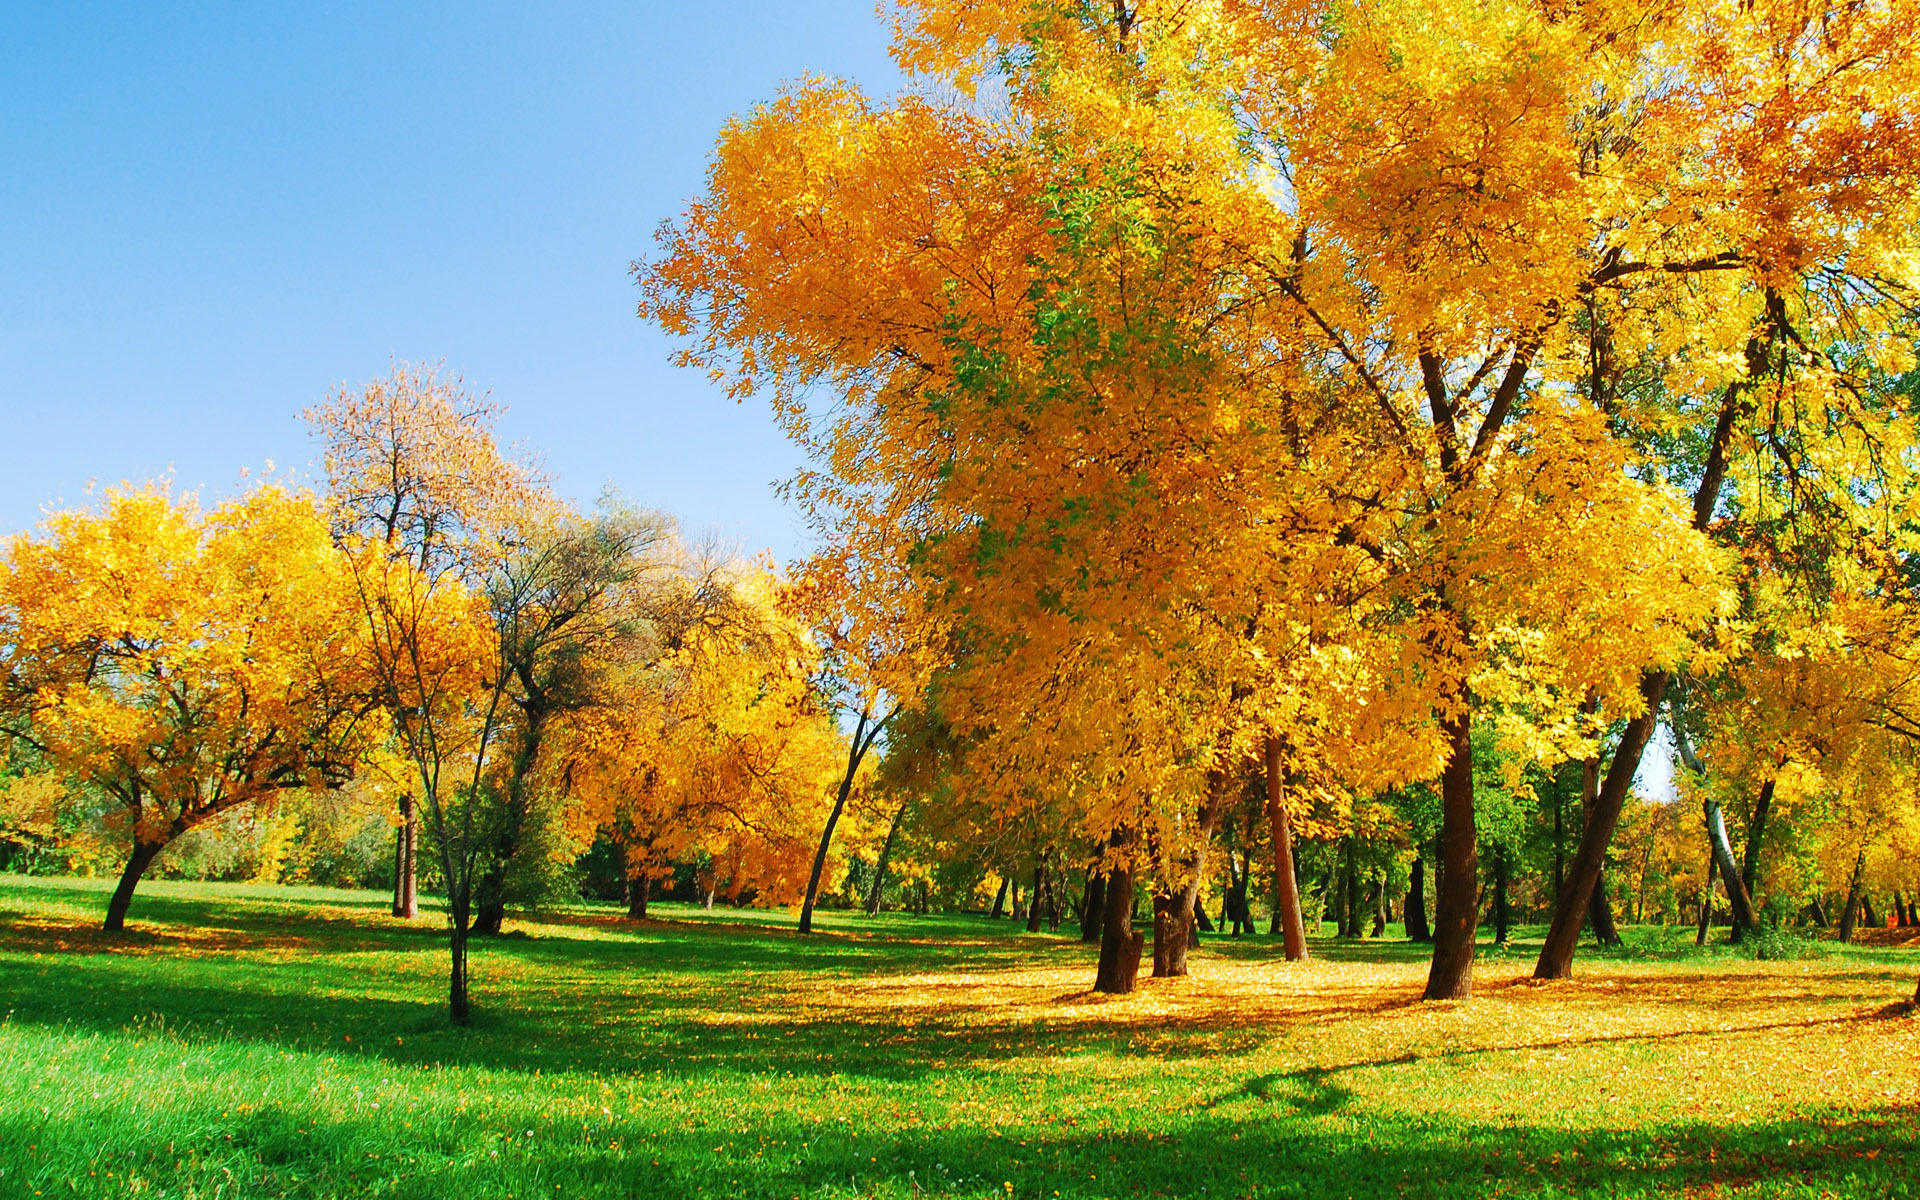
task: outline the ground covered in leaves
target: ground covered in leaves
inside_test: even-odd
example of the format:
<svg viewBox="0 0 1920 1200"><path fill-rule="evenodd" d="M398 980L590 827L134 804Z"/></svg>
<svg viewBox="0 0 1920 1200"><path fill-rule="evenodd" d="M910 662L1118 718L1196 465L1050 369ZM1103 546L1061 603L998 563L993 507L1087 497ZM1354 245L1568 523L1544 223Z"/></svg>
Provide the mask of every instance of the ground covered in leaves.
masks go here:
<svg viewBox="0 0 1920 1200"><path fill-rule="evenodd" d="M1276 939L1207 939L1187 980L1149 982L1131 998L1091 996L1092 948L978 918L826 915L823 934L799 939L788 916L667 908L643 926L586 906L519 924L475 954L476 1024L454 1030L441 1015L445 942L434 918L402 924L370 893L217 885L143 885L126 936L95 933L105 882L0 879L0 1196L334 1197L751 1196L1920 1196L1920 1020L1909 1008L1920 949L1887 936L1864 948L1791 943L1771 962L1722 947L1693 951L1691 930L1631 929L1625 952L1583 952L1572 983L1529 981L1534 944L1484 948L1471 1004L1420 1004L1423 951L1403 942L1315 942L1313 963L1280 962Z"/></svg>

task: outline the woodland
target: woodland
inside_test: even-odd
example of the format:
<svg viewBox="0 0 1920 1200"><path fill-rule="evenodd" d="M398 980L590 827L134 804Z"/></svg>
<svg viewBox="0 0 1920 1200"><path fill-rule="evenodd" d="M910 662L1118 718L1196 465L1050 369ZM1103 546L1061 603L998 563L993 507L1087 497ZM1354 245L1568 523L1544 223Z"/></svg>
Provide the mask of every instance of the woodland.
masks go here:
<svg viewBox="0 0 1920 1200"><path fill-rule="evenodd" d="M640 317L679 338L681 363L770 411L810 464L784 486L819 548L794 565L733 553L614 493L584 507L494 437L500 405L443 367L402 364L305 412L324 478L263 481L215 503L156 482L123 485L5 541L0 568L0 1040L49 1071L0 1090L0 1147L45 1187L94 1194L281 1194L427 1194L468 1169L477 1194L583 1194L612 1162L629 1189L767 1194L1179 1194L1396 1194L1437 1168L1432 1194L1902 1194L1913 1140L1920 924L1920 9L1908 1L1392 0L905 0L891 11L902 96L807 77L720 129L704 187L632 266ZM176 1085L198 1125L160 1142L129 1128L125 1163L60 1130L89 1117L50 1090L70 1075L133 1112ZM942 1090L948 1058L981 1088L980 1112ZM1558 1071L1568 1124L1529 1125ZM1250 1157L1212 1162L1185 1139L1230 1136ZM355 1100L296 1113L344 1069ZM642 1085L694 1125L648 1127ZM406 1111L432 1138L376 1133ZM132 1063L163 1046L180 1080Z"/></svg>

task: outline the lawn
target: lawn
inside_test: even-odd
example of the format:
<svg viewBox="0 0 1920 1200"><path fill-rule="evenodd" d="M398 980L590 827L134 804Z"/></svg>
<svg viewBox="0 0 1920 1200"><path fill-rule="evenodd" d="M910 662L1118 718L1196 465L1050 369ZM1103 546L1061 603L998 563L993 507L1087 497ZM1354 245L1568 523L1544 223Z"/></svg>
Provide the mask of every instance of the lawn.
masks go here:
<svg viewBox="0 0 1920 1200"><path fill-rule="evenodd" d="M974 917L821 915L822 933L800 939L789 915L656 906L659 919L640 926L588 905L517 923L475 952L476 1024L454 1030L443 1019L444 940L433 918L395 923L375 893L227 885L143 884L126 936L95 933L105 881L0 879L0 1195L221 1197L874 1196L1920 1196L1920 1019L1909 1011L1920 946L1815 947L1810 957L1758 962L1724 948L1693 951L1690 930L1631 929L1625 952L1582 952L1574 982L1538 986L1527 979L1536 943L1484 949L1470 1005L1418 1003L1424 954L1406 942L1315 942L1313 963L1279 962L1277 939L1206 939L1188 980L1148 982L1130 998L1092 996L1093 948Z"/></svg>

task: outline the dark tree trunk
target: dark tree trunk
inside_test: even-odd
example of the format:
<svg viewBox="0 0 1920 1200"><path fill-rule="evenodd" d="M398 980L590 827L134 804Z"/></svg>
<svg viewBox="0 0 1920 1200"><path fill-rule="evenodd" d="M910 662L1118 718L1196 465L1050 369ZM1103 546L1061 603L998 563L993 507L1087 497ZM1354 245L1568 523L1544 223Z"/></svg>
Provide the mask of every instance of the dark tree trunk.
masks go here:
<svg viewBox="0 0 1920 1200"><path fill-rule="evenodd" d="M1819 896L1815 896L1809 902L1804 911L1806 915L1816 927L1824 929L1828 926L1829 922L1825 909Z"/></svg>
<svg viewBox="0 0 1920 1200"><path fill-rule="evenodd" d="M1372 889L1374 913L1374 921L1370 936L1377 939L1383 936L1387 927L1389 918L1386 899L1387 883L1386 876L1383 874L1375 878Z"/></svg>
<svg viewBox="0 0 1920 1200"><path fill-rule="evenodd" d="M992 907L989 914L990 919L1000 919L1005 915L1007 898L1010 886L1010 877L1003 876Z"/></svg>
<svg viewBox="0 0 1920 1200"><path fill-rule="evenodd" d="M1706 826L1714 859L1720 873L1722 885L1728 896L1734 924L1734 940L1758 927L1757 915L1741 878L1739 867L1733 856L1720 805L1710 798L1703 802Z"/></svg>
<svg viewBox="0 0 1920 1200"><path fill-rule="evenodd" d="M629 878L629 901L627 913L629 918L638 920L647 918L651 883L651 872L643 870L634 878Z"/></svg>
<svg viewBox="0 0 1920 1200"><path fill-rule="evenodd" d="M879 910L887 866L907 809L907 803L903 802L892 819L885 839L877 857L875 871L866 904L867 916L875 916Z"/></svg>
<svg viewBox="0 0 1920 1200"><path fill-rule="evenodd" d="M413 796L409 793L401 796L399 802L400 822L396 827L395 879L391 916L404 919L415 919L418 914L417 891L417 855L419 819Z"/></svg>
<svg viewBox="0 0 1920 1200"><path fill-rule="evenodd" d="M1080 940L1085 944L1100 941L1105 905L1105 875L1097 865L1089 869L1085 892L1084 905L1081 916Z"/></svg>
<svg viewBox="0 0 1920 1200"><path fill-rule="evenodd" d="M1493 853L1494 881L1494 908L1495 942L1500 945L1507 945L1510 940L1509 873L1508 855L1504 846L1496 846Z"/></svg>
<svg viewBox="0 0 1920 1200"><path fill-rule="evenodd" d="M465 1026L470 1023L470 1006L467 965L468 933L461 927L461 922L456 920L451 931L450 942L451 956L449 998L449 1014L453 1024Z"/></svg>
<svg viewBox="0 0 1920 1200"><path fill-rule="evenodd" d="M133 894L138 882L164 847L164 842L141 842L136 840L128 861L109 902L103 925L104 931L115 932L123 930Z"/></svg>
<svg viewBox="0 0 1920 1200"><path fill-rule="evenodd" d="M1199 817L1195 850L1186 864L1186 882L1177 892L1157 892L1154 898L1154 933L1153 976L1157 978L1185 976L1188 972L1188 952L1196 943L1194 928L1199 890L1204 879L1213 836L1218 823L1223 795L1227 782L1226 774L1216 774L1211 778Z"/></svg>
<svg viewBox="0 0 1920 1200"><path fill-rule="evenodd" d="M1409 889L1404 908L1404 922L1407 935L1410 940L1417 943L1430 942L1433 938L1426 911L1425 886L1425 865L1424 856L1416 846L1416 856L1411 868Z"/></svg>
<svg viewBox="0 0 1920 1200"><path fill-rule="evenodd" d="M1878 928L1882 925L1882 921L1876 913L1872 903L1870 893L1863 891L1861 895L1861 902L1862 916L1867 928Z"/></svg>
<svg viewBox="0 0 1920 1200"><path fill-rule="evenodd" d="M1275 900L1273 923L1284 936L1284 954L1287 961L1303 961L1309 958L1298 886L1290 819L1283 793L1284 783L1281 742L1277 736L1268 735L1264 749L1268 817L1270 823L1275 860Z"/></svg>
<svg viewBox="0 0 1920 1200"><path fill-rule="evenodd" d="M1756 895L1758 867L1762 843L1775 790L1775 780L1769 779L1763 785L1755 804L1742 857L1741 880L1750 900Z"/></svg>
<svg viewBox="0 0 1920 1200"><path fill-rule="evenodd" d="M1555 913L1533 974L1538 979L1569 978L1581 927L1604 864L1605 854L1646 746L1657 724L1658 712L1672 678L1663 670L1643 671L1640 689L1645 709L1626 723L1581 837L1566 884L1556 896ZM1713 519L1724 476L1735 424L1753 409L1746 392L1768 373L1767 342L1755 335L1746 348L1747 379L1727 385L1694 497L1693 527L1704 531ZM1769 313L1778 306L1778 296L1768 293Z"/></svg>
<svg viewBox="0 0 1920 1200"><path fill-rule="evenodd" d="M810 934L819 887L835 826L845 808L862 760L892 714L874 721L870 708L862 707L849 747L846 765L837 792L835 803L825 824L812 866L798 927L800 934ZM708 902L711 907L711 891Z"/></svg>
<svg viewBox="0 0 1920 1200"><path fill-rule="evenodd" d="M1122 859L1105 874L1101 947L1094 991L1107 994L1128 994L1135 990L1145 935L1131 926L1134 892L1131 864ZM1124 856L1131 844L1131 836L1122 831L1115 833L1111 845Z"/></svg>
<svg viewBox="0 0 1920 1200"><path fill-rule="evenodd" d="M1196 899L1193 910L1195 935L1194 941L1197 945L1197 934L1201 932L1210 933L1217 932L1215 924L1204 910L1204 905L1200 900Z"/></svg>
<svg viewBox="0 0 1920 1200"><path fill-rule="evenodd" d="M1361 936L1361 887L1357 861L1357 851L1356 838L1350 834L1344 845L1340 911L1340 936L1344 938L1357 938Z"/></svg>
<svg viewBox="0 0 1920 1200"><path fill-rule="evenodd" d="M1861 900L1861 885L1864 866L1865 848L1864 843L1856 857L1856 863L1851 875L1846 900L1842 908L1837 936L1840 942L1847 943L1851 941Z"/></svg>
<svg viewBox="0 0 1920 1200"><path fill-rule="evenodd" d="M1477 912L1477 882L1478 872L1471 737L1471 713L1462 696L1459 711L1442 720L1441 727L1450 747L1442 778L1442 811L1439 856L1441 867L1434 924L1434 948L1424 998L1430 1000L1465 1000L1471 998Z"/></svg>
<svg viewBox="0 0 1920 1200"><path fill-rule="evenodd" d="M1705 874L1705 880L1702 891L1696 938L1696 948L1705 947L1711 922L1714 893L1715 860L1710 847Z"/></svg>
<svg viewBox="0 0 1920 1200"><path fill-rule="evenodd" d="M1602 947L1618 947L1624 944L1616 926L1603 871L1596 883L1590 903L1589 918L1597 944Z"/></svg>
<svg viewBox="0 0 1920 1200"><path fill-rule="evenodd" d="M1042 894L1045 881L1045 864L1041 863L1035 866L1031 895L1029 899L1026 932L1035 934L1040 931L1044 915L1042 904Z"/></svg>

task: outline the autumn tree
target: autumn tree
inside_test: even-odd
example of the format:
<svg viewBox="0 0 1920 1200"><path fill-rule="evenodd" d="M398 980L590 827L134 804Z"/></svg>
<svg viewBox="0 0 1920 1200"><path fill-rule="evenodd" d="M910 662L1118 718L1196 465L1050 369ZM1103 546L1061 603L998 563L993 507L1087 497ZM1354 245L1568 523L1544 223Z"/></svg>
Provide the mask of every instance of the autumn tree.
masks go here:
<svg viewBox="0 0 1920 1200"><path fill-rule="evenodd" d="M443 567L452 548L464 543L482 512L511 507L538 482L530 471L499 456L490 431L502 409L488 398L474 394L437 367L396 364L390 375L354 392L342 386L326 403L306 411L305 418L322 451L334 530L341 541L379 543L391 556L408 559L422 572ZM401 786L398 790L393 915L409 919L417 915L416 870L420 824L413 789Z"/></svg>
<svg viewBox="0 0 1920 1200"><path fill-rule="evenodd" d="M107 930L123 929L135 886L156 858L179 835L240 806L267 804L290 790L340 784L350 775L377 735L377 695L355 652L356 615L350 577L312 497L267 484L208 510L161 487L110 490L97 510L58 512L44 523L38 535L13 537L0 564L0 619L8 737L31 745L69 785L96 788L115 799L132 847L103 922Z"/></svg>
<svg viewBox="0 0 1920 1200"><path fill-rule="evenodd" d="M370 676L402 756L410 763L438 853L449 906L449 1011L456 1024L470 1019L467 958L476 882L485 864L499 793L489 776L511 721L512 664L503 650L499 605L489 606L488 586L498 584L531 519L548 503L535 475L499 455L489 428L492 410L435 373L403 369L357 393L344 390L308 416L325 451L338 538L349 563L360 637L353 653ZM507 585L503 595L519 598L529 593Z"/></svg>

